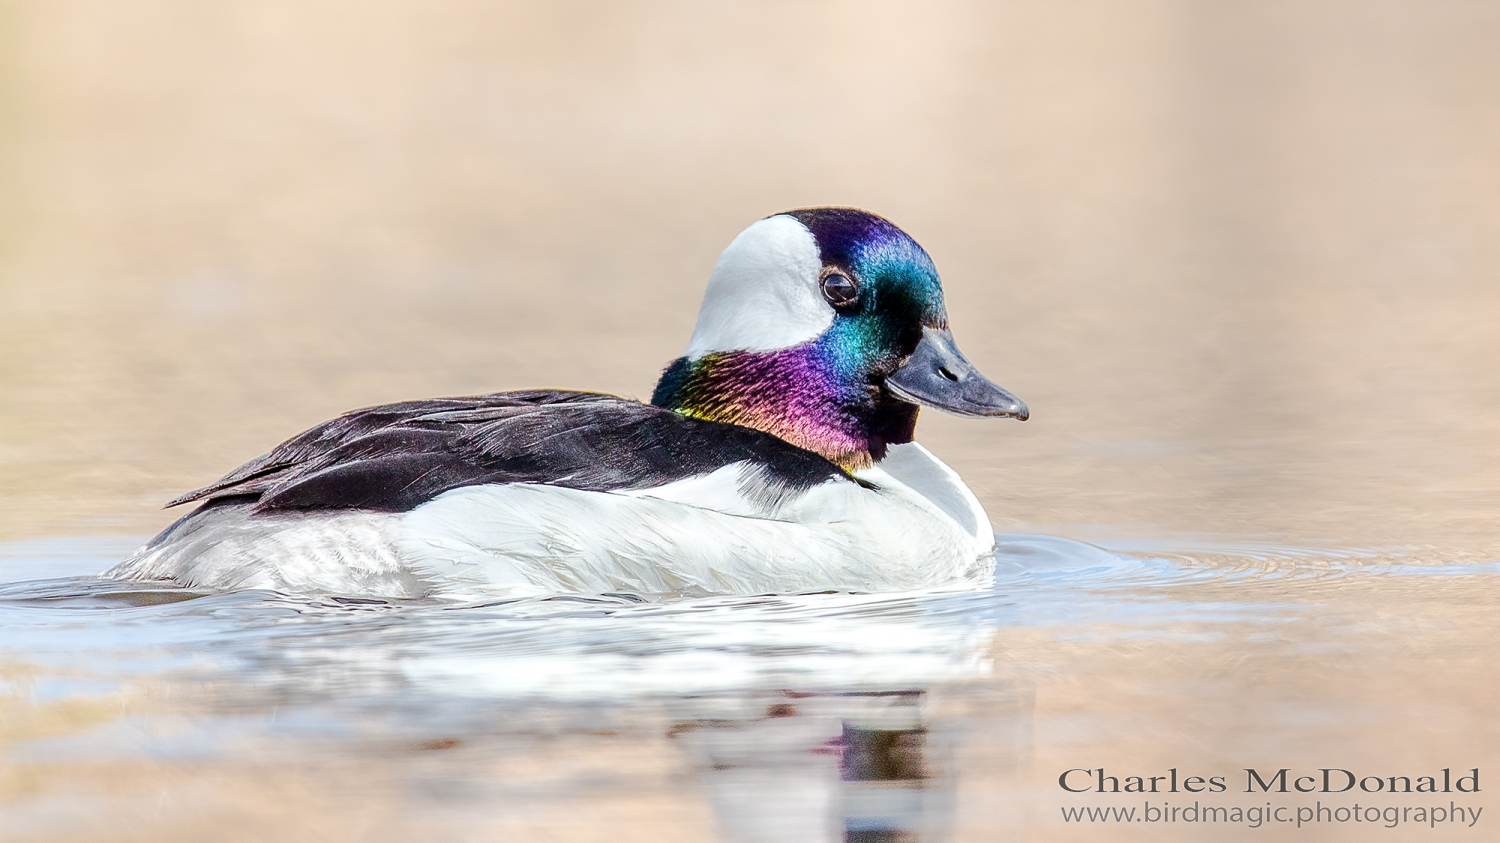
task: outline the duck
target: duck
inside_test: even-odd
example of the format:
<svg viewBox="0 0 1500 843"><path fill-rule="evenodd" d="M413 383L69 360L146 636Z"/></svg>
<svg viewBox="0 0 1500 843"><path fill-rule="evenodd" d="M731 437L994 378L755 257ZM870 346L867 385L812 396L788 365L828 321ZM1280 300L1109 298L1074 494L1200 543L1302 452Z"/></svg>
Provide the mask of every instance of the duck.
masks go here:
<svg viewBox="0 0 1500 843"><path fill-rule="evenodd" d="M1028 419L1028 405L984 375L960 352L949 326L939 275L930 256L913 238L884 217L856 208L813 206L756 220L729 243L712 269L688 346L661 374L649 402L590 391L534 390L404 402L354 410L306 431L167 506L198 505L105 575L121 580L161 581L203 591L267 590L287 594L382 599L528 597L567 595L698 595L910 590L983 579L996 540L984 508L956 472L914 440L918 412L925 407L965 417Z"/></svg>

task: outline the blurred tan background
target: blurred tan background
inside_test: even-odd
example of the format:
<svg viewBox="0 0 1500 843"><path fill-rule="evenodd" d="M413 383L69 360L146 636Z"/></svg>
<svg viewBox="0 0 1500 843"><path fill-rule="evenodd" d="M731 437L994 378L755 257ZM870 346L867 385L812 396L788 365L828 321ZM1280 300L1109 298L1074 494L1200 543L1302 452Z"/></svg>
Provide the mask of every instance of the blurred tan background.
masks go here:
<svg viewBox="0 0 1500 843"><path fill-rule="evenodd" d="M0 538L156 530L171 517L157 506L342 409L406 398L538 386L593 388L646 397L661 366L684 348L705 277L722 246L754 218L798 205L851 203L888 215L925 245L943 273L956 334L972 359L1034 408L1027 425L923 417L920 435L977 488L999 527L1085 536L1205 533L1362 547L1417 546L1442 559L1500 554L1500 4L1489 2L506 3L486 2L87 2L0 0Z"/></svg>

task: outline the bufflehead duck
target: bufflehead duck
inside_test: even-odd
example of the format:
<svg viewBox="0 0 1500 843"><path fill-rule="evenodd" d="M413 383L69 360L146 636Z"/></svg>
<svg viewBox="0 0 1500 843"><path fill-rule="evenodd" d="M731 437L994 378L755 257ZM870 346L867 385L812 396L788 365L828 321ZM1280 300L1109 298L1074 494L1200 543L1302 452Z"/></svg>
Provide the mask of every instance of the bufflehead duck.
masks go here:
<svg viewBox="0 0 1500 843"><path fill-rule="evenodd" d="M109 573L116 578L169 580L193 588L395 598L547 595L562 593L684 594L907 589L984 576L994 539L985 511L954 471L912 440L920 405L966 416L1028 418L1027 405L980 374L960 353L948 328L939 277L929 256L913 239L883 217L851 208L814 208L779 213L752 224L731 242L714 267L686 353L666 366L649 404L605 394L548 390L407 402L354 411L309 430L213 483L168 504L201 503Z"/></svg>

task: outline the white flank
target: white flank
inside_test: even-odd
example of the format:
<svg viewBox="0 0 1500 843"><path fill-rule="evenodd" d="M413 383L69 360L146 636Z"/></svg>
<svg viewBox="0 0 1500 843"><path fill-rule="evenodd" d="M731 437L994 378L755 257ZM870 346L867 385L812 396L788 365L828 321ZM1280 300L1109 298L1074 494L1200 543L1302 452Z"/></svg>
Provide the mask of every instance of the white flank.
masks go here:
<svg viewBox="0 0 1500 843"><path fill-rule="evenodd" d="M694 360L708 353L733 350L772 351L801 344L821 335L831 324L835 313L824 300L819 289L821 260L816 242L808 229L792 217L780 215L758 221L739 234L722 253L711 275L686 355Z"/></svg>
<svg viewBox="0 0 1500 843"><path fill-rule="evenodd" d="M395 551L399 517L395 514L351 512L250 516L245 506L226 506L194 516L174 527L170 536L144 548L108 572L108 576L124 579L170 579L184 586L213 590L267 589L292 594L335 594L402 598L424 596L431 586L418 580Z"/></svg>
<svg viewBox="0 0 1500 843"><path fill-rule="evenodd" d="M882 465L858 473L877 489L831 480L799 494L788 494L766 480L762 469L749 463L732 464L709 474L634 492L591 492L530 483L456 488L405 514L321 513L249 516L247 507L227 505L192 518L109 573L123 579L171 579L186 586L216 590L269 589L292 594L327 594L385 598L527 596L624 592L648 595L750 594L834 589L872 592L914 589L985 577L993 538L983 510L955 474L918 444L896 446Z"/></svg>
<svg viewBox="0 0 1500 843"><path fill-rule="evenodd" d="M686 594L790 592L827 589L882 591L920 588L984 574L980 556L989 549L937 507L900 482L876 491L833 480L753 514L732 514L670 499L708 480L699 478L641 493L627 494L582 491L532 484L468 487L449 492L403 516L399 553L419 577L434 584L434 592L455 596L502 593L522 597L563 592L588 593ZM756 507L755 495L726 489L703 497L700 502L728 502L741 513ZM738 485L739 479L722 470L710 475Z"/></svg>

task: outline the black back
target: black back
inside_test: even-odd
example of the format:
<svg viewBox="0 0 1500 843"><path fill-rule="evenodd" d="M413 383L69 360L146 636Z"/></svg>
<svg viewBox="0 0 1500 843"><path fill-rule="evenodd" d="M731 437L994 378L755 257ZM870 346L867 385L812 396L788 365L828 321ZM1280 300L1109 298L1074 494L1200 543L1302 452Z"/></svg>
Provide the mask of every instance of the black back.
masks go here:
<svg viewBox="0 0 1500 843"><path fill-rule="evenodd" d="M254 511L357 509L393 512L407 511L451 489L478 484L535 483L589 491L639 490L710 472L735 462L749 461L763 467L763 480L787 492L801 491L830 479L853 480L846 472L821 456L754 429L694 419L647 404L592 392L522 391L471 397L412 401L352 411L294 437L213 484L173 500L168 506L230 498L255 501Z"/></svg>

